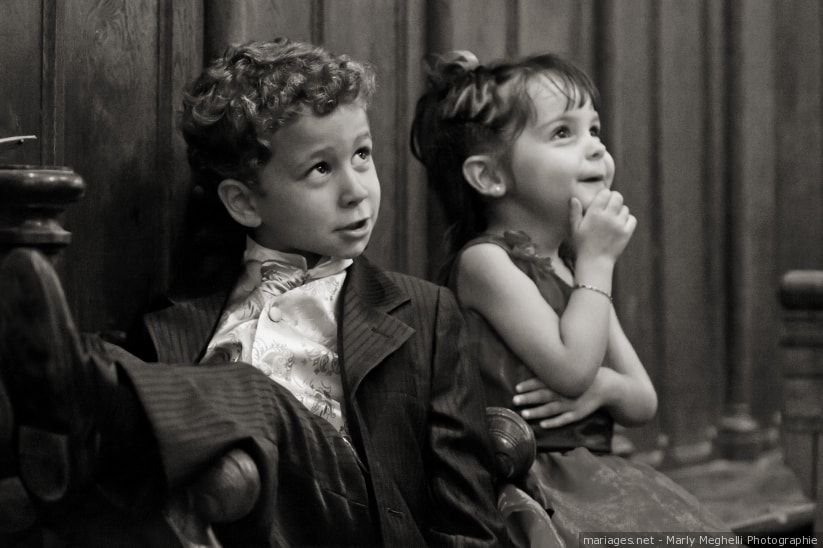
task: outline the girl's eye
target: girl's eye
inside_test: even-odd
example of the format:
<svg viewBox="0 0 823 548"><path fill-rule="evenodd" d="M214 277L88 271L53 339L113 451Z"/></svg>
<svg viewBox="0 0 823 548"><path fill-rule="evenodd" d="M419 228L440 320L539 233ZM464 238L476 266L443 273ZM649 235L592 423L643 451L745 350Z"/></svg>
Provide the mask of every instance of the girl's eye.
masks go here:
<svg viewBox="0 0 823 548"><path fill-rule="evenodd" d="M600 137L600 134L601 130L599 126L593 126L590 131L591 135L595 137Z"/></svg>
<svg viewBox="0 0 823 548"><path fill-rule="evenodd" d="M310 172L315 172L319 174L324 175L330 172L330 167L328 163L324 162L320 162L311 168Z"/></svg>
<svg viewBox="0 0 823 548"><path fill-rule="evenodd" d="M571 136L571 132L569 128L564 126L558 128L553 132L552 137L554 139L563 139L567 138Z"/></svg>

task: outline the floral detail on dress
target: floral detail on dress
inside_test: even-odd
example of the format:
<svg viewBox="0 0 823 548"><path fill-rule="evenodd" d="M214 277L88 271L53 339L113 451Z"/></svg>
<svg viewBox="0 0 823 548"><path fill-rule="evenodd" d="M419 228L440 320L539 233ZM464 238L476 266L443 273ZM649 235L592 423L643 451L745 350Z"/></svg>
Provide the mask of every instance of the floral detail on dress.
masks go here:
<svg viewBox="0 0 823 548"><path fill-rule="evenodd" d="M535 247L529 235L522 231L505 231L503 235L504 242L510 247L512 258L519 260L525 266L529 268L535 276L542 278L548 277L554 270L554 268L551 257L541 256L537 255Z"/></svg>

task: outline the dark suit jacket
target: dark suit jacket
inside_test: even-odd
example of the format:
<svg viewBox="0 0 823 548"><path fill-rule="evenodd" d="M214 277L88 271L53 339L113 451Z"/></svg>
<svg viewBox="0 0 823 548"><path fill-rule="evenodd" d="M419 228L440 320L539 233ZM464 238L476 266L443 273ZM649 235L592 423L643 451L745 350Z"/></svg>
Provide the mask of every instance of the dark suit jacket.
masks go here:
<svg viewBox="0 0 823 548"><path fill-rule="evenodd" d="M382 271L363 258L357 258L349 270L342 293L339 314L339 354L345 392L347 416L355 446L369 472L384 546L498 546L506 542L501 518L497 510L491 473L493 463L484 416L483 392L477 372L465 362L462 316L449 290L409 276ZM145 320L158 362L193 363L201 357L219 318L229 288L198 299L169 300L169 306L146 316ZM185 471L186 462L171 463L166 460L167 475Z"/></svg>

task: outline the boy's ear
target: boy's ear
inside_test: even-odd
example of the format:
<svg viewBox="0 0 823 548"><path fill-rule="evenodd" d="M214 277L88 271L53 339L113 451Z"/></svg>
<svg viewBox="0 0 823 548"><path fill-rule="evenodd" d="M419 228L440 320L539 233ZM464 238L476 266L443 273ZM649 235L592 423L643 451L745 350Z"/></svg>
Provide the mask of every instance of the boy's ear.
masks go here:
<svg viewBox="0 0 823 548"><path fill-rule="evenodd" d="M498 159L490 155L481 154L468 157L463 164L463 174L465 179L476 191L482 195L496 198L501 197L507 192L507 179L501 171Z"/></svg>
<svg viewBox="0 0 823 548"><path fill-rule="evenodd" d="M249 186L235 179L225 179L218 186L217 190L219 198L232 218L241 225L249 228L253 228L259 226L262 220L257 211L256 202L254 198L254 192Z"/></svg>

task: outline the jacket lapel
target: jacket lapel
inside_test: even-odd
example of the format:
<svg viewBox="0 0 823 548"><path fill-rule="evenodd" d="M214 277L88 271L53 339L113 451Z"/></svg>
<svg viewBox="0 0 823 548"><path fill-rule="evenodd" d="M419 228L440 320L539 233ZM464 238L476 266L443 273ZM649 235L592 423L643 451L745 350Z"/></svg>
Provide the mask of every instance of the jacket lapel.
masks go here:
<svg viewBox="0 0 823 548"><path fill-rule="evenodd" d="M172 300L171 306L146 315L145 322L158 354L158 361L168 363L195 363L199 361L213 333L228 295L228 291L221 291L207 296L190 299Z"/></svg>
<svg viewBox="0 0 823 548"><path fill-rule="evenodd" d="M414 332L413 328L389 313L410 300L408 295L383 272L377 269L363 257L356 259L350 270L342 294L342 312L338 320L341 365L350 394L354 394L366 374L405 342Z"/></svg>

